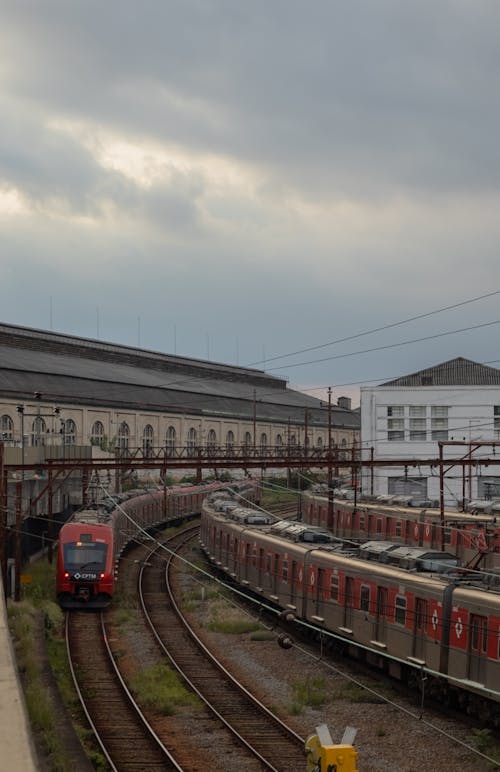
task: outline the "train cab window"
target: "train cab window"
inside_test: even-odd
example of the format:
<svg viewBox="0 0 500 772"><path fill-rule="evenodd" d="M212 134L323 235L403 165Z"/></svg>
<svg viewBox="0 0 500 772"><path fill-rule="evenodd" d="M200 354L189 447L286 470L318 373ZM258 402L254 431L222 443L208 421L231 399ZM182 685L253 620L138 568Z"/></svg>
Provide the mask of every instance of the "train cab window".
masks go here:
<svg viewBox="0 0 500 772"><path fill-rule="evenodd" d="M406 617L407 601L406 597L397 594L395 601L395 609L394 622L405 626L406 621Z"/></svg>
<svg viewBox="0 0 500 772"><path fill-rule="evenodd" d="M360 592L360 609L369 613L370 609L370 587L367 585L361 585Z"/></svg>
<svg viewBox="0 0 500 772"><path fill-rule="evenodd" d="M95 572L104 570L105 566L108 547L106 544L93 542L84 541L69 542L64 545L64 564L65 570L70 571L79 570L80 572L87 570Z"/></svg>
<svg viewBox="0 0 500 772"><path fill-rule="evenodd" d="M337 574L332 574L330 581L330 599L338 602L339 594L339 578Z"/></svg>

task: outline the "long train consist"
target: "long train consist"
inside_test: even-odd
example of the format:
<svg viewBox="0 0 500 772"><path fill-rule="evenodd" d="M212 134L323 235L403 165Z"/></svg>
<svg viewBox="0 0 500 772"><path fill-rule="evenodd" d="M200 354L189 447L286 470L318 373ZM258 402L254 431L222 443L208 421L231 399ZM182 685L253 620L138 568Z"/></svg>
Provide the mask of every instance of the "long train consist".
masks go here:
<svg viewBox="0 0 500 772"><path fill-rule="evenodd" d="M77 513L60 530L57 556L56 591L58 601L62 608L104 608L112 601L117 562L125 547L143 531L171 521L187 518L201 512L203 501L209 494L222 489L229 489L246 500L253 501L259 497L259 486L254 480L228 484L219 482L197 485L182 485L165 489L137 489L103 499L92 508Z"/></svg>
<svg viewBox="0 0 500 772"><path fill-rule="evenodd" d="M308 623L327 641L399 678L425 683L429 692L500 726L500 594L477 581L463 578L453 554L427 548L411 548L387 542L371 542L363 547L347 546L321 527L284 521L276 522L274 517L251 509L243 509L221 498L204 501L199 542L209 559L237 583L290 616ZM383 562L376 561L377 552Z"/></svg>
<svg viewBox="0 0 500 772"><path fill-rule="evenodd" d="M382 501L354 501L334 496L330 515L327 486L317 486L304 494L302 512L303 522L327 528L337 537L357 540L386 539L414 547L441 549L443 544L447 551L453 552L462 564L480 565L484 569L500 569L500 512L496 512L494 503L486 510L479 505L470 512L446 511L442 524L439 508L421 505L405 506L392 496L393 503Z"/></svg>

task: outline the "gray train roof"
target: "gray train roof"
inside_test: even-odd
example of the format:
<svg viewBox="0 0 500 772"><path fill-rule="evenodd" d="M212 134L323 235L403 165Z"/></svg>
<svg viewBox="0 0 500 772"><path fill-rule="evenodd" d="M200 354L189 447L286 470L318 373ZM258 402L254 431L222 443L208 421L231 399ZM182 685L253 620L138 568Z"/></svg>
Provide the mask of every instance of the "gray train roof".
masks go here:
<svg viewBox="0 0 500 772"><path fill-rule="evenodd" d="M70 403L175 412L183 412L249 419L253 418L254 400L257 420L304 423L304 410L308 409L310 426L327 426L327 410L318 399L288 388L285 380L258 370L174 356L113 344L9 325L0 325L0 396L23 400L32 399L35 391L41 392L43 402ZM359 415L352 411L332 406L333 426L359 429Z"/></svg>

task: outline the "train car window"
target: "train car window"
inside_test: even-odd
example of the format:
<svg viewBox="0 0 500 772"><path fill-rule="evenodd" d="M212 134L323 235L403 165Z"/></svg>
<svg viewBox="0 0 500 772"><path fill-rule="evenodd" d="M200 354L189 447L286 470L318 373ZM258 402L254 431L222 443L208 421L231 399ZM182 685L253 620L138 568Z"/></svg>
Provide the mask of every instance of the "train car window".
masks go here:
<svg viewBox="0 0 500 772"><path fill-rule="evenodd" d="M448 527L445 527L444 532L444 542L445 544L449 544L451 543L452 529Z"/></svg>
<svg viewBox="0 0 500 772"><path fill-rule="evenodd" d="M364 513L360 513L359 516L359 530L364 530L365 528L365 517Z"/></svg>
<svg viewBox="0 0 500 772"><path fill-rule="evenodd" d="M288 560L284 559L282 565L282 580L287 582L288 578Z"/></svg>
<svg viewBox="0 0 500 772"><path fill-rule="evenodd" d="M252 564L255 568L257 561L257 549L255 544L253 545L252 554Z"/></svg>
<svg viewBox="0 0 500 772"><path fill-rule="evenodd" d="M330 581L330 599L338 602L339 594L339 578L337 574L332 574Z"/></svg>
<svg viewBox="0 0 500 772"><path fill-rule="evenodd" d="M370 587L367 585L361 585L360 592L360 609L369 613L370 609Z"/></svg>
<svg viewBox="0 0 500 772"><path fill-rule="evenodd" d="M270 574L271 570L271 554L268 554L266 560L266 573L269 574Z"/></svg>
<svg viewBox="0 0 500 772"><path fill-rule="evenodd" d="M498 627L497 647L497 658L500 659L500 627Z"/></svg>
<svg viewBox="0 0 500 772"><path fill-rule="evenodd" d="M402 533L402 524L401 520L397 520L395 524L395 534L397 538L401 537Z"/></svg>
<svg viewBox="0 0 500 772"><path fill-rule="evenodd" d="M397 624L405 625L406 621L406 615L407 601L406 597L397 594L395 601L395 614L394 619Z"/></svg>
<svg viewBox="0 0 500 772"><path fill-rule="evenodd" d="M381 534L382 532L382 519L378 518L377 517L376 524L376 532L377 534Z"/></svg>

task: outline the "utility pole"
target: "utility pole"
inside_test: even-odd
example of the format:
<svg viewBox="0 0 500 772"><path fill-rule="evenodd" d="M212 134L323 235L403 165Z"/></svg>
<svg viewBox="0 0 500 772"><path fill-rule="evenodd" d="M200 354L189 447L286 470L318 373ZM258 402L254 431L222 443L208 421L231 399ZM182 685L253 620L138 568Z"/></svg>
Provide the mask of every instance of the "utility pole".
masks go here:
<svg viewBox="0 0 500 772"><path fill-rule="evenodd" d="M327 527L333 531L334 510L333 503L333 470L332 447L332 391L331 387L328 387L328 475L327 479L328 489L328 500L327 523Z"/></svg>

